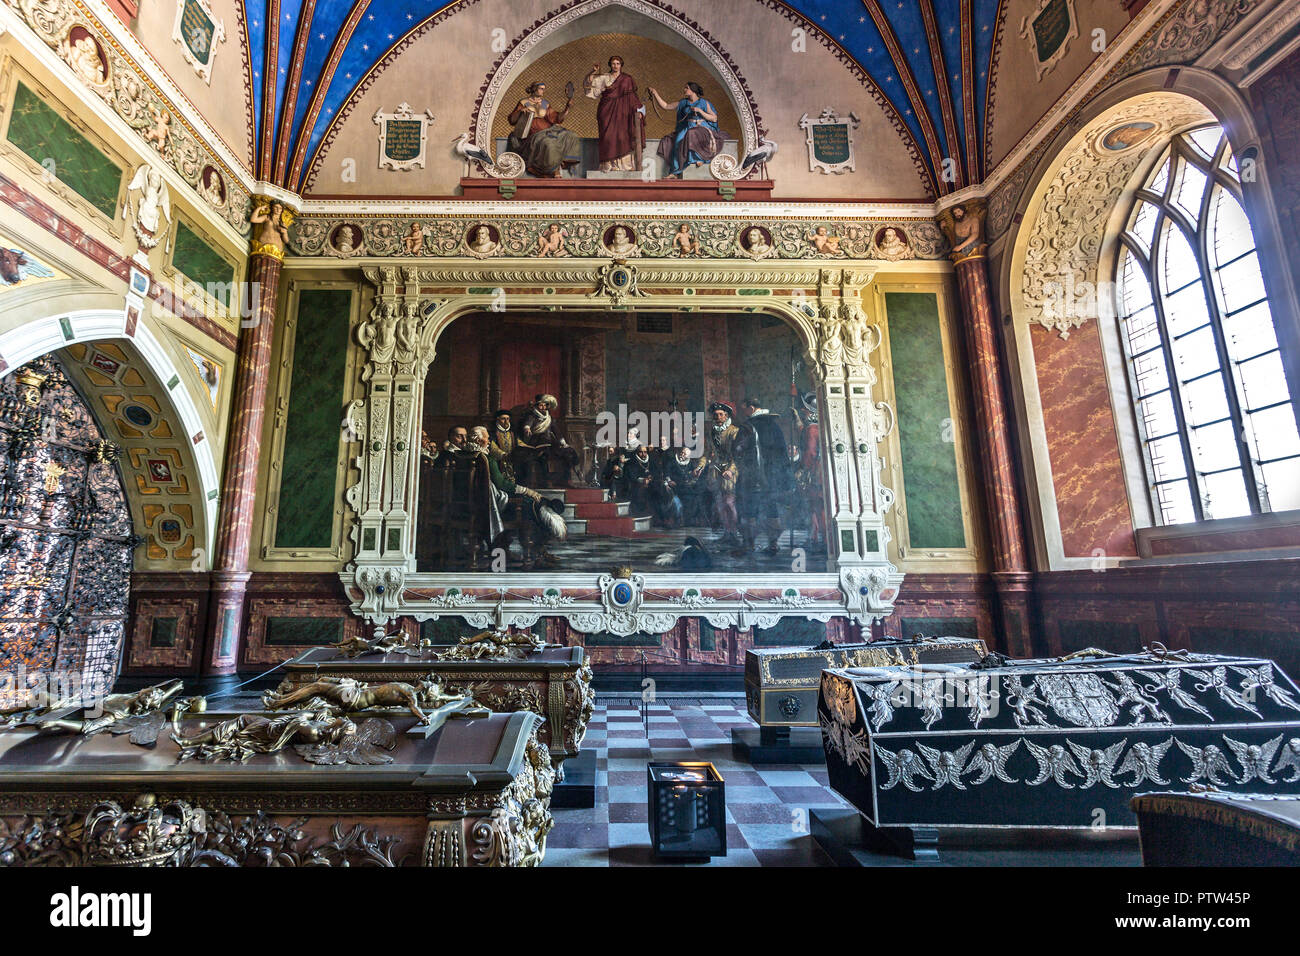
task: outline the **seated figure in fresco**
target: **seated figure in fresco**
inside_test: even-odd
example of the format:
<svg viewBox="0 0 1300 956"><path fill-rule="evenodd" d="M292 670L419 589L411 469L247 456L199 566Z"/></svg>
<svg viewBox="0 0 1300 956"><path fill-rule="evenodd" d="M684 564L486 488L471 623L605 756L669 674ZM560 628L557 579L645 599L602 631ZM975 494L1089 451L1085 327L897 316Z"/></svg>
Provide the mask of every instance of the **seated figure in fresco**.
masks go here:
<svg viewBox="0 0 1300 956"><path fill-rule="evenodd" d="M569 486L571 469L578 463L578 454L568 443L554 417L559 402L551 394L538 394L520 423L515 468L520 479L532 487L547 487L551 484L550 475L551 463L558 462L561 467L560 484L565 487Z"/></svg>
<svg viewBox="0 0 1300 956"><path fill-rule="evenodd" d="M512 132L508 140L508 149L525 159L528 174L539 177L563 178L563 171L580 164L580 140L577 134L561 125L572 103L571 92L563 109L556 112L545 98L546 84L537 80L527 87L526 95L509 115L508 120L512 127Z"/></svg>
<svg viewBox="0 0 1300 956"><path fill-rule="evenodd" d="M687 82L682 97L675 106L675 131L662 137L658 149L658 155L666 162L665 178L679 178L686 168L699 165L707 165L720 151L728 136L718 128L718 112L711 102L703 97L704 90L697 82ZM674 109L673 105L664 100L654 87L647 89L661 109Z"/></svg>

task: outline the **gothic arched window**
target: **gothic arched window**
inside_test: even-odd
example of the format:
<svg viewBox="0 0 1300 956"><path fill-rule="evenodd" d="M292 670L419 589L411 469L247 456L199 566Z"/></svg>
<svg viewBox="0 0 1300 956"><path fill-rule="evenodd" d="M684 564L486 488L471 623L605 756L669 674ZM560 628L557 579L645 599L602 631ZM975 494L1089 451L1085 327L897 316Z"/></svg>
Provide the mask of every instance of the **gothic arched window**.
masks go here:
<svg viewBox="0 0 1300 956"><path fill-rule="evenodd" d="M1209 125L1176 136L1139 191L1118 246L1116 267L1118 317L1152 505L1160 524L1175 524L1300 508L1300 437L1251 227L1243 207L1238 165L1220 125Z"/></svg>

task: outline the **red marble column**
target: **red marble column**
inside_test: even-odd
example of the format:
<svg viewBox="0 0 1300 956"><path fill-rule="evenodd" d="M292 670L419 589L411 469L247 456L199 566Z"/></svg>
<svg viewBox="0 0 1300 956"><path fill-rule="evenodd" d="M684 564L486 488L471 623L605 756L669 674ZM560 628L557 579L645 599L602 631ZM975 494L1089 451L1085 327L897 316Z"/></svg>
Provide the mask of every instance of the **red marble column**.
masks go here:
<svg viewBox="0 0 1300 956"><path fill-rule="evenodd" d="M944 212L941 221L950 240L965 330L988 528L992 553L993 581L999 604L998 617L1004 651L1018 657L1031 654L1033 646L1030 630L1033 576L1028 568L1019 489L1012 450L1008 403L1005 399L995 311L988 279L983 234L984 204L969 202Z"/></svg>
<svg viewBox="0 0 1300 956"><path fill-rule="evenodd" d="M247 281L249 289L248 308L240 335L214 554L202 671L209 676L235 673L243 645L245 596L250 575L248 570L258 468L260 459L279 281L282 267L284 232L291 216L276 204L255 211L255 233ZM256 218L273 210L275 228Z"/></svg>

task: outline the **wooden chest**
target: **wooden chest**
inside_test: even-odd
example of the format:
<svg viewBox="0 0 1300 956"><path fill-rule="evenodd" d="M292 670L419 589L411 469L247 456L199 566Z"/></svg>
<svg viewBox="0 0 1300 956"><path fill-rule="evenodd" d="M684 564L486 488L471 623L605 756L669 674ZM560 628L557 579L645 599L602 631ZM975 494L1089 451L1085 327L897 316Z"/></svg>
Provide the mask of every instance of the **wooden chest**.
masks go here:
<svg viewBox="0 0 1300 956"><path fill-rule="evenodd" d="M977 661L988 653L982 640L953 637L937 637L918 640L885 640L869 643L843 644L817 648L794 647L754 648L746 652L745 675L747 708L752 719L763 727L817 727L817 698L822 671L828 668L898 665L916 663Z"/></svg>
<svg viewBox="0 0 1300 956"><path fill-rule="evenodd" d="M125 735L70 736L42 734L29 728L0 731L0 865L360 866L533 866L541 861L551 821L549 802L554 776L544 745L537 740L538 716L524 712L469 719L450 719L428 736L412 716L391 712L365 712L358 721L380 716L395 730L389 763L370 765L308 763L293 747L250 756L245 762L184 760L167 726L151 748L132 744ZM181 721L184 736L239 714L207 713Z"/></svg>

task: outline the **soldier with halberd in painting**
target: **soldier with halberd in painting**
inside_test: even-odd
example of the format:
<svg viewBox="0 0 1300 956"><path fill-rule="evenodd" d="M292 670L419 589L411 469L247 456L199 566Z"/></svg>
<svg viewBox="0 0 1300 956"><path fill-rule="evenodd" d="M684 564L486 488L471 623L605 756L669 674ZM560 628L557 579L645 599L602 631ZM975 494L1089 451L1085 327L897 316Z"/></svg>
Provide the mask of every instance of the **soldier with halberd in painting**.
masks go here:
<svg viewBox="0 0 1300 956"><path fill-rule="evenodd" d="M550 487L550 467L552 462L558 462L562 465L561 486L568 487L571 469L578 463L578 454L568 443L555 419L555 413L558 408L558 400L551 394L537 394L521 420L517 434L516 473L529 487Z"/></svg>
<svg viewBox="0 0 1300 956"><path fill-rule="evenodd" d="M736 459L740 469L737 485L736 504L741 520L745 549L752 549L757 530L762 529L767 535L766 553L776 554L783 529L783 519L795 489L794 474L779 416L766 409L757 398L747 397L740 405L746 417L742 424L736 448Z"/></svg>

